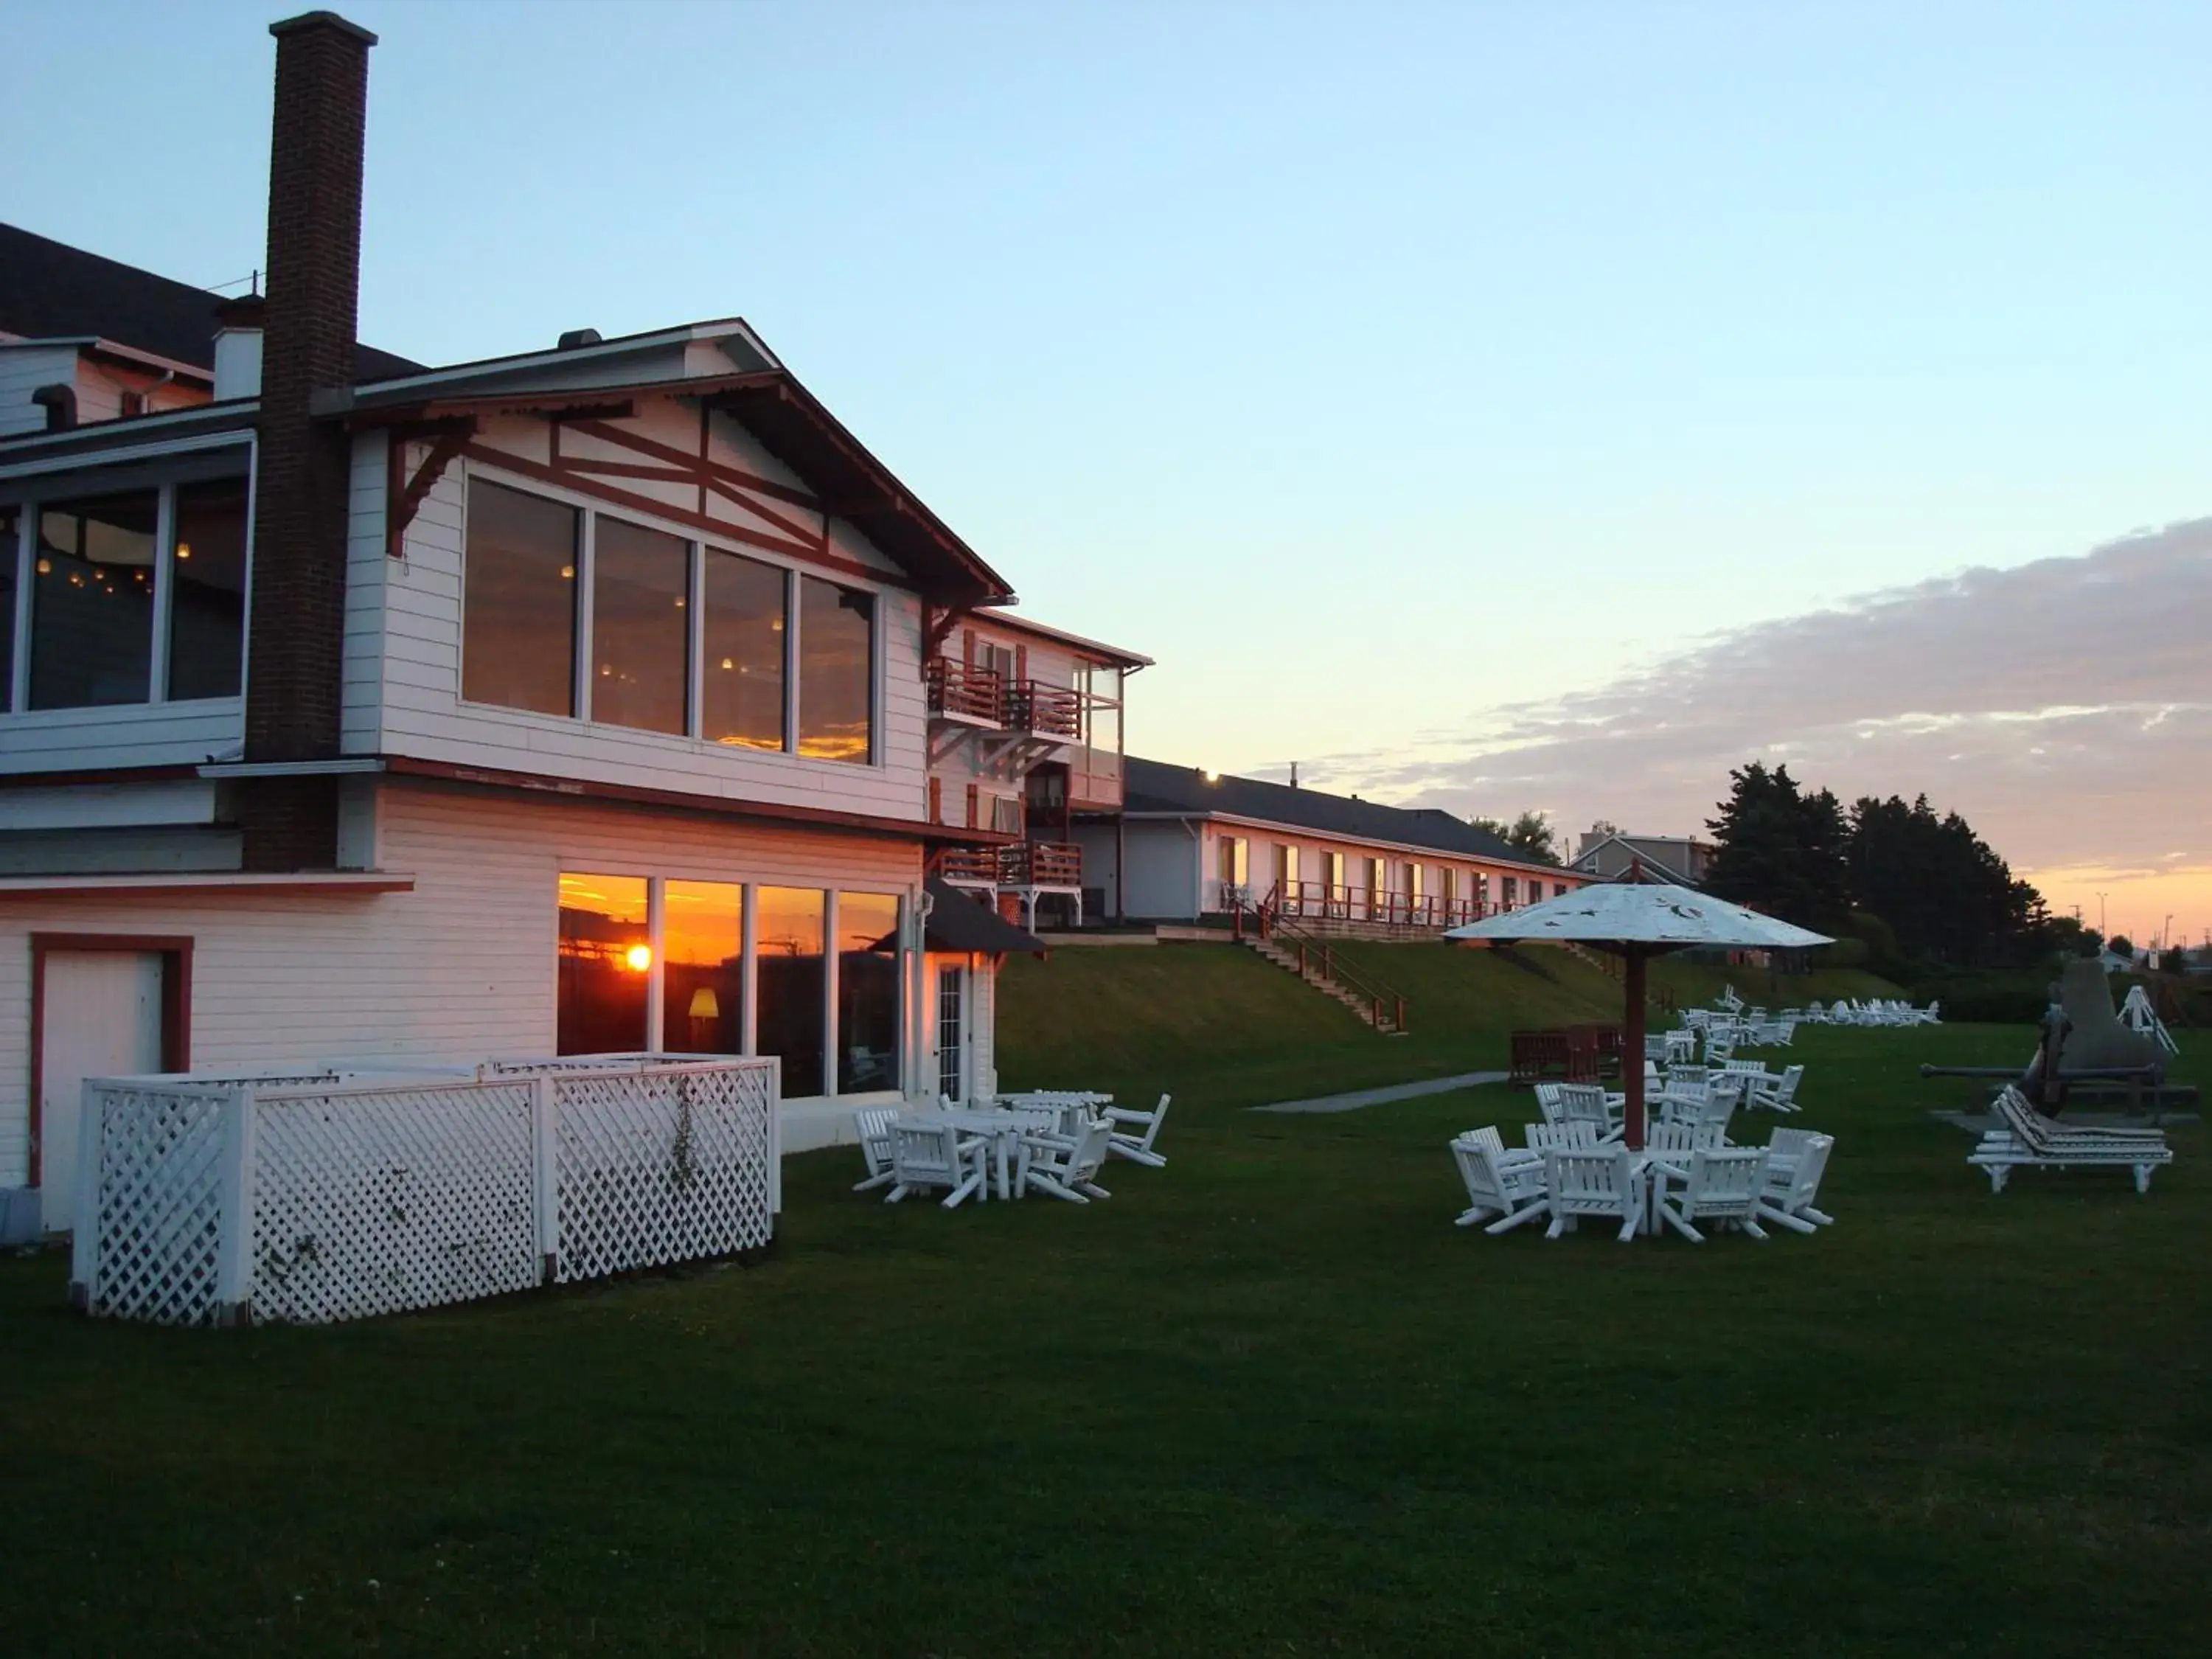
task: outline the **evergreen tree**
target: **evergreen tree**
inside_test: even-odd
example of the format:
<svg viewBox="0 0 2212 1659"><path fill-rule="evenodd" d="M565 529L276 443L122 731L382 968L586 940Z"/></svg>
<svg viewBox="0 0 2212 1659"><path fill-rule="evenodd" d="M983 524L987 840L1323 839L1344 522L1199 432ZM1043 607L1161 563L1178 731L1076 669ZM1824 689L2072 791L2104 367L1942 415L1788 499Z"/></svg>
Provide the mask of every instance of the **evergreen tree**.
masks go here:
<svg viewBox="0 0 2212 1659"><path fill-rule="evenodd" d="M1718 805L1718 817L1706 823L1717 847L1705 884L1715 894L1806 927L1832 934L1841 930L1850 907L1848 873L1848 829L1840 802L1826 788L1808 795L1783 764L1771 770L1755 760L1731 772L1731 795Z"/></svg>
<svg viewBox="0 0 2212 1659"><path fill-rule="evenodd" d="M1556 849L1554 830L1546 815L1533 811L1522 812L1510 825L1498 819L1477 816L1469 819L1472 826L1494 835L1529 860L1556 867L1564 864Z"/></svg>

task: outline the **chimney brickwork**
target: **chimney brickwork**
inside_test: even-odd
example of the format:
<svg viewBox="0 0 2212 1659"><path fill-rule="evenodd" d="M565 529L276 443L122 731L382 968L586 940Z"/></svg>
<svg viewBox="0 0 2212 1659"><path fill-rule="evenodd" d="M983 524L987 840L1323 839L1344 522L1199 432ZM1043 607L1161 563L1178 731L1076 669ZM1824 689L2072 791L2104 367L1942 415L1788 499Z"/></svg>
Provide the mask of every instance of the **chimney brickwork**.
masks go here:
<svg viewBox="0 0 2212 1659"><path fill-rule="evenodd" d="M338 422L313 418L314 394L354 383L368 52L376 37L330 12L314 12L271 25L277 44L269 205L267 266L244 756L249 763L330 760L339 754L351 436ZM238 799L246 867L258 872L334 867L337 856L337 779L327 776L249 781Z"/></svg>

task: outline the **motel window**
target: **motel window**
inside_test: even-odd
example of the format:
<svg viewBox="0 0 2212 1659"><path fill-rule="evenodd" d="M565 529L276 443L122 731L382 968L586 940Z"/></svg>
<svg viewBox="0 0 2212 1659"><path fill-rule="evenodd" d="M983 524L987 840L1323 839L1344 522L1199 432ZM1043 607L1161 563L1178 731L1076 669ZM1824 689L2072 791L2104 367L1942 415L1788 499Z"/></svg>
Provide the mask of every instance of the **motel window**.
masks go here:
<svg viewBox="0 0 2212 1659"><path fill-rule="evenodd" d="M800 578L798 752L808 757L865 763L872 760L872 702L875 605L874 596L810 576Z"/></svg>
<svg viewBox="0 0 2212 1659"><path fill-rule="evenodd" d="M1077 686L1085 695L1085 716L1089 746L1105 752L1120 753L1121 744L1122 670L1110 665L1085 664L1077 669Z"/></svg>
<svg viewBox="0 0 2212 1659"><path fill-rule="evenodd" d="M1343 889L1345 884L1344 856L1340 851L1325 851L1322 855L1323 865L1323 879L1333 894Z"/></svg>
<svg viewBox="0 0 2212 1659"><path fill-rule="evenodd" d="M574 508L480 479L471 479L468 489L463 632L463 697L471 702L564 716L574 714L579 512Z"/></svg>
<svg viewBox="0 0 2212 1659"><path fill-rule="evenodd" d="M1486 872L1478 872L1474 874L1472 880L1472 896L1480 907L1486 910L1490 902L1490 876Z"/></svg>
<svg viewBox="0 0 2212 1659"><path fill-rule="evenodd" d="M591 719L598 722L681 735L686 731L690 628L686 612L690 557L688 542L603 514L596 516L592 554Z"/></svg>
<svg viewBox="0 0 2212 1659"><path fill-rule="evenodd" d="M1510 910L1516 907L1518 894L1518 881L1516 877L1508 876L1502 878L1502 903L1504 908Z"/></svg>
<svg viewBox="0 0 2212 1659"><path fill-rule="evenodd" d="M1219 879L1225 884L1240 886L1247 884L1249 878L1249 841L1241 837L1223 837L1218 843Z"/></svg>
<svg viewBox="0 0 2212 1659"><path fill-rule="evenodd" d="M758 1051L782 1058L784 1097L797 1098L823 1094L827 1003L824 942L824 896L820 890L763 887L756 889L757 915L756 933Z"/></svg>
<svg viewBox="0 0 2212 1659"><path fill-rule="evenodd" d="M1424 867L1417 863L1408 863L1405 867L1406 893L1409 899L1418 903L1425 895Z"/></svg>
<svg viewBox="0 0 2212 1659"><path fill-rule="evenodd" d="M0 503L0 713L10 708L14 675L14 642L21 516L19 506Z"/></svg>
<svg viewBox="0 0 2212 1659"><path fill-rule="evenodd" d="M237 696L240 692L244 647L249 490L246 479L239 478L179 486L175 492L173 559L171 573L167 695L171 701Z"/></svg>
<svg viewBox="0 0 2212 1659"><path fill-rule="evenodd" d="M666 1052L730 1054L742 1052L744 1000L744 888L733 884L670 880L664 886L661 958L663 976L662 1049Z"/></svg>
<svg viewBox="0 0 2212 1659"><path fill-rule="evenodd" d="M1445 866L1441 869L1440 898L1448 906L1456 902L1459 896L1459 886L1460 872L1453 867Z"/></svg>
<svg viewBox="0 0 2212 1659"><path fill-rule="evenodd" d="M149 700L159 491L146 490L40 504L33 570L29 708L38 709L142 703Z"/></svg>
<svg viewBox="0 0 2212 1659"><path fill-rule="evenodd" d="M644 878L563 873L560 878L556 1027L556 1052L563 1054L640 1051L647 1046L647 1013L653 961L650 939L647 884Z"/></svg>
<svg viewBox="0 0 2212 1659"><path fill-rule="evenodd" d="M1552 897L1556 898L1565 896L1569 890L1567 884L1554 881L1552 884Z"/></svg>
<svg viewBox="0 0 2212 1659"><path fill-rule="evenodd" d="M1293 896L1298 878L1299 863L1297 847L1289 844L1277 843L1273 849L1275 885L1279 896Z"/></svg>
<svg viewBox="0 0 2212 1659"><path fill-rule="evenodd" d="M898 1088L899 1008L898 899L893 895L842 892L837 897L838 1092L854 1093Z"/></svg>
<svg viewBox="0 0 2212 1659"><path fill-rule="evenodd" d="M784 750L787 729L785 641L787 635L787 573L760 562L709 549L704 556L704 669L701 735L716 744L767 750Z"/></svg>
<svg viewBox="0 0 2212 1659"><path fill-rule="evenodd" d="M1378 858L1371 858L1366 860L1368 886L1371 894L1381 895L1389 890L1387 861Z"/></svg>

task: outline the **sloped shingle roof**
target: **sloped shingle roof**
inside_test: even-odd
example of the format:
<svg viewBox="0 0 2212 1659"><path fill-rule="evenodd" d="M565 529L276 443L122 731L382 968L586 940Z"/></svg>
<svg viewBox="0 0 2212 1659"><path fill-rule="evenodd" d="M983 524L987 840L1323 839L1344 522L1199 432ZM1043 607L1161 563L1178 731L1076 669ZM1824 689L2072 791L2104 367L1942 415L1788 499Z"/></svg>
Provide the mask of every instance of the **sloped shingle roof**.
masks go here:
<svg viewBox="0 0 2212 1659"><path fill-rule="evenodd" d="M1224 775L1209 780L1200 770L1133 757L1125 761L1125 810L1129 813L1221 814L1347 838L1413 846L1475 859L1547 870L1497 836L1437 808L1397 808L1309 788Z"/></svg>
<svg viewBox="0 0 2212 1659"><path fill-rule="evenodd" d="M224 296L0 223L0 330L30 339L95 337L211 371L217 310ZM418 372L422 366L392 354L357 343L355 372L363 380Z"/></svg>

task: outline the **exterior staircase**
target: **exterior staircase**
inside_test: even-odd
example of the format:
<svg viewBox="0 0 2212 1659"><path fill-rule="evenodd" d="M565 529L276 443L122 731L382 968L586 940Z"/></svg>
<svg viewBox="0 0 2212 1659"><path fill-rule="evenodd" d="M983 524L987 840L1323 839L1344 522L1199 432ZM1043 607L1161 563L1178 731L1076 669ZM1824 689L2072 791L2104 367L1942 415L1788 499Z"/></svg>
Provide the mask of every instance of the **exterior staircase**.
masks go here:
<svg viewBox="0 0 2212 1659"><path fill-rule="evenodd" d="M1406 1034L1404 999L1378 981L1362 977L1334 960L1333 949L1310 939L1290 938L1279 932L1270 938L1248 933L1242 941L1265 959L1293 974L1318 992L1339 1000L1377 1032L1389 1036Z"/></svg>

